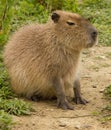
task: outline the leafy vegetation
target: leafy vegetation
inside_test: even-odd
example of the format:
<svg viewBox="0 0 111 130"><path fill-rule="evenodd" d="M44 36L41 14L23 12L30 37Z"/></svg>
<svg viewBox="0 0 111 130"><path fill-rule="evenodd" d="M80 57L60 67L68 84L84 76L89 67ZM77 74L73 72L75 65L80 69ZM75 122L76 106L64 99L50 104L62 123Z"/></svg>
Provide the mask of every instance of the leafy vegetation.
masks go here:
<svg viewBox="0 0 111 130"><path fill-rule="evenodd" d="M0 99L0 105L1 103L0 108L1 109L5 110L3 111L10 113L8 114L21 115L29 115L31 110L34 110L31 108L31 104L27 103L22 100L20 100L16 98L12 99L9 99L11 100L7 99L6 100Z"/></svg>
<svg viewBox="0 0 111 130"><path fill-rule="evenodd" d="M81 12L82 11L81 13L83 16L91 18L91 22L95 25L98 30L99 34L99 44L107 46L111 45L111 39L110 35L111 25L111 14L110 16L111 12L111 1L109 0L89 0L91 1L87 0L83 0L83 2L80 7Z"/></svg>
<svg viewBox="0 0 111 130"><path fill-rule="evenodd" d="M10 86L9 78L5 68L4 69L3 60L3 55L2 57L3 48L9 37L16 29L25 24L33 22L45 23L48 19L49 14L50 15L51 11L58 9L67 10L74 12L76 12L86 17L86 18L90 18L92 23L95 25L99 32L99 44L107 46L111 45L111 38L110 34L111 26L111 1L109 0L81 0L82 1L76 0L60 0L62 1L54 0L14 0L0 0L0 129L5 130L9 130L12 125L12 119L10 115L8 114L13 114L17 115L28 114L30 113L31 108L29 104L17 98L17 97L12 91L9 86ZM111 97L111 86L109 86L107 90L107 94Z"/></svg>
<svg viewBox="0 0 111 130"><path fill-rule="evenodd" d="M111 104L107 104L109 105L104 106L102 109L100 114L102 115L101 120L103 122L105 122L111 120Z"/></svg>
<svg viewBox="0 0 111 130"><path fill-rule="evenodd" d="M12 121L12 117L7 113L3 110L0 110L0 130L10 130L12 125L13 125Z"/></svg>
<svg viewBox="0 0 111 130"><path fill-rule="evenodd" d="M111 101L109 104L104 106L101 112L101 115L103 115L102 120L100 121L105 122L107 122L105 121L111 120ZM106 98L106 99L111 100L111 85L107 86L109 87L106 87L105 91L104 89L104 94Z"/></svg>
<svg viewBox="0 0 111 130"><path fill-rule="evenodd" d="M104 92L107 97L107 98L111 99L111 85L109 85L105 90Z"/></svg>

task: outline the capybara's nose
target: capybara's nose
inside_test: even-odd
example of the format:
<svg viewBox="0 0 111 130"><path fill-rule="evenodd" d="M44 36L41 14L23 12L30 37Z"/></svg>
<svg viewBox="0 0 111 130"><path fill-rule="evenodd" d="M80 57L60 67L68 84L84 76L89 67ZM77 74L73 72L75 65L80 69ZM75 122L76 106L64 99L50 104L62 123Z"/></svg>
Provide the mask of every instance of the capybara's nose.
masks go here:
<svg viewBox="0 0 111 130"><path fill-rule="evenodd" d="M95 40L98 34L98 33L95 29L91 34L92 38Z"/></svg>

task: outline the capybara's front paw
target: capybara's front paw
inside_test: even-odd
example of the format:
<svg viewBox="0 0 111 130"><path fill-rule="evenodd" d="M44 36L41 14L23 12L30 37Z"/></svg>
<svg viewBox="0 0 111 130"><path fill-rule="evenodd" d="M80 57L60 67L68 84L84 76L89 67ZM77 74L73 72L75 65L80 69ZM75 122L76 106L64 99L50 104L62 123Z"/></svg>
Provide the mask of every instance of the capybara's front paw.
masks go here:
<svg viewBox="0 0 111 130"><path fill-rule="evenodd" d="M76 104L84 104L84 106L87 102L88 104L88 101L81 97L75 97L74 101L75 101Z"/></svg>
<svg viewBox="0 0 111 130"><path fill-rule="evenodd" d="M61 108L65 110L69 109L72 110L75 108L70 104L69 104L67 100L65 101L58 100L57 105L57 107Z"/></svg>

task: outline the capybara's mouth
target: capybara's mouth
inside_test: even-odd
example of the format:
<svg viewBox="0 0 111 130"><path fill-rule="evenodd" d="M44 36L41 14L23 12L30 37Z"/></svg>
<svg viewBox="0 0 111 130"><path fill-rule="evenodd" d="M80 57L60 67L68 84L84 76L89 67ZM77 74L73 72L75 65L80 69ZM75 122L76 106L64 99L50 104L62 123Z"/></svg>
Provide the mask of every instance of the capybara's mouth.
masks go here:
<svg viewBox="0 0 111 130"><path fill-rule="evenodd" d="M98 44L98 40L96 38L96 40L92 42L87 44L86 48L89 48L93 47L93 46Z"/></svg>
<svg viewBox="0 0 111 130"><path fill-rule="evenodd" d="M98 37L97 35L94 39L92 36L92 40L86 45L86 48L90 48L93 47L93 46L98 44Z"/></svg>

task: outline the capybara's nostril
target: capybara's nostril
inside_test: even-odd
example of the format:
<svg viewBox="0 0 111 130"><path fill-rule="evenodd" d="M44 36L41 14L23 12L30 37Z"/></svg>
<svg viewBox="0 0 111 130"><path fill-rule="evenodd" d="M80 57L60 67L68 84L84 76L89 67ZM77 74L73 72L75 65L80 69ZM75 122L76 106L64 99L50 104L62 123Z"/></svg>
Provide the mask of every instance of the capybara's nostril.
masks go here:
<svg viewBox="0 0 111 130"><path fill-rule="evenodd" d="M98 33L96 32L98 31L93 31L91 34L92 38L95 39L96 39Z"/></svg>

